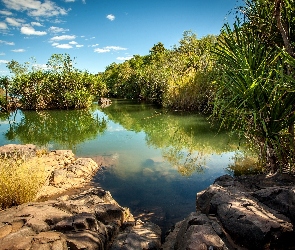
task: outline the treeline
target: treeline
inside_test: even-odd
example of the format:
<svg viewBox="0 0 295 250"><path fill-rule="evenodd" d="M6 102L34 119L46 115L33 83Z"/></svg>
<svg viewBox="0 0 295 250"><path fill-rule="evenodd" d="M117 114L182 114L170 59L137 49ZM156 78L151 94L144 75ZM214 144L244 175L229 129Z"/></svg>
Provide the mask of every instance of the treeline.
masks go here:
<svg viewBox="0 0 295 250"><path fill-rule="evenodd" d="M0 86L7 91L0 100L1 107L5 110L9 110L15 99L22 109L33 110L56 109L79 109L89 107L92 103L94 96L98 93L103 95L106 91L106 88L99 75L95 75L88 72L79 70L74 67L73 61L68 54L53 54L49 59L46 67L42 68L38 67L35 63L27 63L21 64L14 60L10 61L7 66L10 71L14 76L12 78L4 77L0 78Z"/></svg>
<svg viewBox="0 0 295 250"><path fill-rule="evenodd" d="M175 45L172 49L166 49L162 43L157 43L150 49L149 54L144 56L136 55L129 60L119 64L114 63L108 66L103 74L102 78L106 85L110 96L115 97L147 100L161 105L166 108L186 110L196 110L204 112L208 112L212 107L215 90L214 83L215 73L215 62L214 55L211 51L216 42L216 37L211 35L198 39L193 32L185 31L179 45Z"/></svg>

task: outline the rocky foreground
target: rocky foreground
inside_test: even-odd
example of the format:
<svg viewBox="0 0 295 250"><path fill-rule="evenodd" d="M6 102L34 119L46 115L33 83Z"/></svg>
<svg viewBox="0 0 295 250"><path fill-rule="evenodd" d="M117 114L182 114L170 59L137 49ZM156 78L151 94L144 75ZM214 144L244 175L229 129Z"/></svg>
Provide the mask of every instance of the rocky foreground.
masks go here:
<svg viewBox="0 0 295 250"><path fill-rule="evenodd" d="M134 219L128 208L121 207L112 197L110 193L98 187L85 187L104 160L98 164L90 159L84 158L76 159L71 151L52 151L44 161L48 174L47 183L37 196L43 201L28 203L0 211L0 249L23 249L27 250L42 249L64 250L69 249L121 249L128 250L153 249L174 250L211 249L295 249L295 235L294 231L295 215L295 178L287 175L280 175L268 176L262 175L238 177L234 178L226 175L219 178L205 190L197 194L196 201L196 211L191 213L186 219L177 223L161 245L161 229L155 224ZM63 193L76 187L80 187L79 192L71 195ZM30 155L34 155L36 148L29 144ZM0 146L0 154L5 150L7 155L9 150ZM22 148L22 152L28 152ZM58 194L57 198L52 194Z"/></svg>

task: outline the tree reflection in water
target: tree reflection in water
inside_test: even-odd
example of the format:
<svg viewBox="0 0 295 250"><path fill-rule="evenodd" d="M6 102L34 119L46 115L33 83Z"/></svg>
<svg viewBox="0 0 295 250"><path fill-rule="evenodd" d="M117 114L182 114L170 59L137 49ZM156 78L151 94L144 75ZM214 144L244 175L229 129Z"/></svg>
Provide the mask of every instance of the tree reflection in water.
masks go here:
<svg viewBox="0 0 295 250"><path fill-rule="evenodd" d="M6 139L11 140L17 139L22 143L30 143L39 146L47 147L52 143L57 144L59 148L70 149L74 149L76 145L85 141L96 138L97 134L103 134L107 127L107 121L103 118L93 116L91 112L86 110L69 110L67 111L51 110L49 111L23 111L20 122L15 122L15 116L11 115L9 122L10 125L8 130L5 134Z"/></svg>

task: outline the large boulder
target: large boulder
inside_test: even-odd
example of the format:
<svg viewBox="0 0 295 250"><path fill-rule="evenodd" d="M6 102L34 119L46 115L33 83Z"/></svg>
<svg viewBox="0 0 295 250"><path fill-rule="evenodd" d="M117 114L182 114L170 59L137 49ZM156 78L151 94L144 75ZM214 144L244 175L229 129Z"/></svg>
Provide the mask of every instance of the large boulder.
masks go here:
<svg viewBox="0 0 295 250"><path fill-rule="evenodd" d="M251 188L233 177L227 175L217 179L214 184L210 186L205 190L197 194L197 198L196 205L198 210L205 214L214 214L220 222L223 228L236 243L241 246L250 249L268 249L272 248L279 249L293 249L294 245L292 240L295 236L292 221L280 211L274 209L280 207L279 202L286 205L281 207L287 216L293 213L287 212L287 202L292 208L292 201L289 200L290 195L281 196L276 199L277 202L276 206L267 206L271 203L267 198L267 196L274 193L279 194L274 190L284 190L285 193L293 192L293 186L277 188L264 186L262 190L258 183ZM262 203L264 198L265 203Z"/></svg>

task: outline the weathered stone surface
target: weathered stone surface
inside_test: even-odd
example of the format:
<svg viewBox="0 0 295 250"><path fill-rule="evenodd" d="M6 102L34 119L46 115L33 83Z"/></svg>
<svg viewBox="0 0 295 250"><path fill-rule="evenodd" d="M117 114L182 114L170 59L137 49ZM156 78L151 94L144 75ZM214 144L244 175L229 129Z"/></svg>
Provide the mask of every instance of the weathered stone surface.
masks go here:
<svg viewBox="0 0 295 250"><path fill-rule="evenodd" d="M6 144L8 145L1 146L0 149L0 156L5 157L14 157L19 156L32 157L36 155L36 152L37 148L35 145L31 144L22 145L14 144Z"/></svg>
<svg viewBox="0 0 295 250"><path fill-rule="evenodd" d="M111 250L127 250L140 249L151 250L160 249L161 243L160 239L161 235L161 229L156 225L152 223L148 222L143 222L138 220L134 226L128 227L117 237L112 245Z"/></svg>
<svg viewBox="0 0 295 250"><path fill-rule="evenodd" d="M223 250L228 249L225 243L218 234L222 234L221 228L216 225L212 226L217 222L209 219L206 215L199 212L194 212L189 215L186 219L181 222L177 224L172 233L166 238L166 242L163 244L161 249L166 250L182 249L193 250L218 249ZM215 231L214 228L218 228L218 232Z"/></svg>
<svg viewBox="0 0 295 250"><path fill-rule="evenodd" d="M251 249L268 249L269 246L276 246L276 249L292 249L293 244L291 239L295 236L293 226L290 220L279 211L274 210L275 206L269 207L267 204L269 200L264 204L253 196L253 189L243 185L241 182L229 176L224 176L215 180L215 183L205 190L197 194L197 209L206 214L215 214L228 234L241 246ZM271 188L267 190L254 190L254 196L259 197L261 201L269 195L273 194L277 188ZM285 192L285 197L289 203L284 208L292 206L288 195L293 190L290 186L287 190L283 188ZM282 195L278 200L284 203Z"/></svg>
<svg viewBox="0 0 295 250"><path fill-rule="evenodd" d="M126 249L123 245L131 246L139 246L139 248L127 248L130 249L159 249L161 232L159 228L151 223L135 222L128 209L121 207L112 197L110 193L100 188L92 188L77 195L63 196L54 200L50 200L42 202L35 202L24 204L4 210L0 212L0 249L54 249L58 250L79 249L111 249L113 241L118 246L119 239L125 238L125 243L120 247L114 249Z"/></svg>

